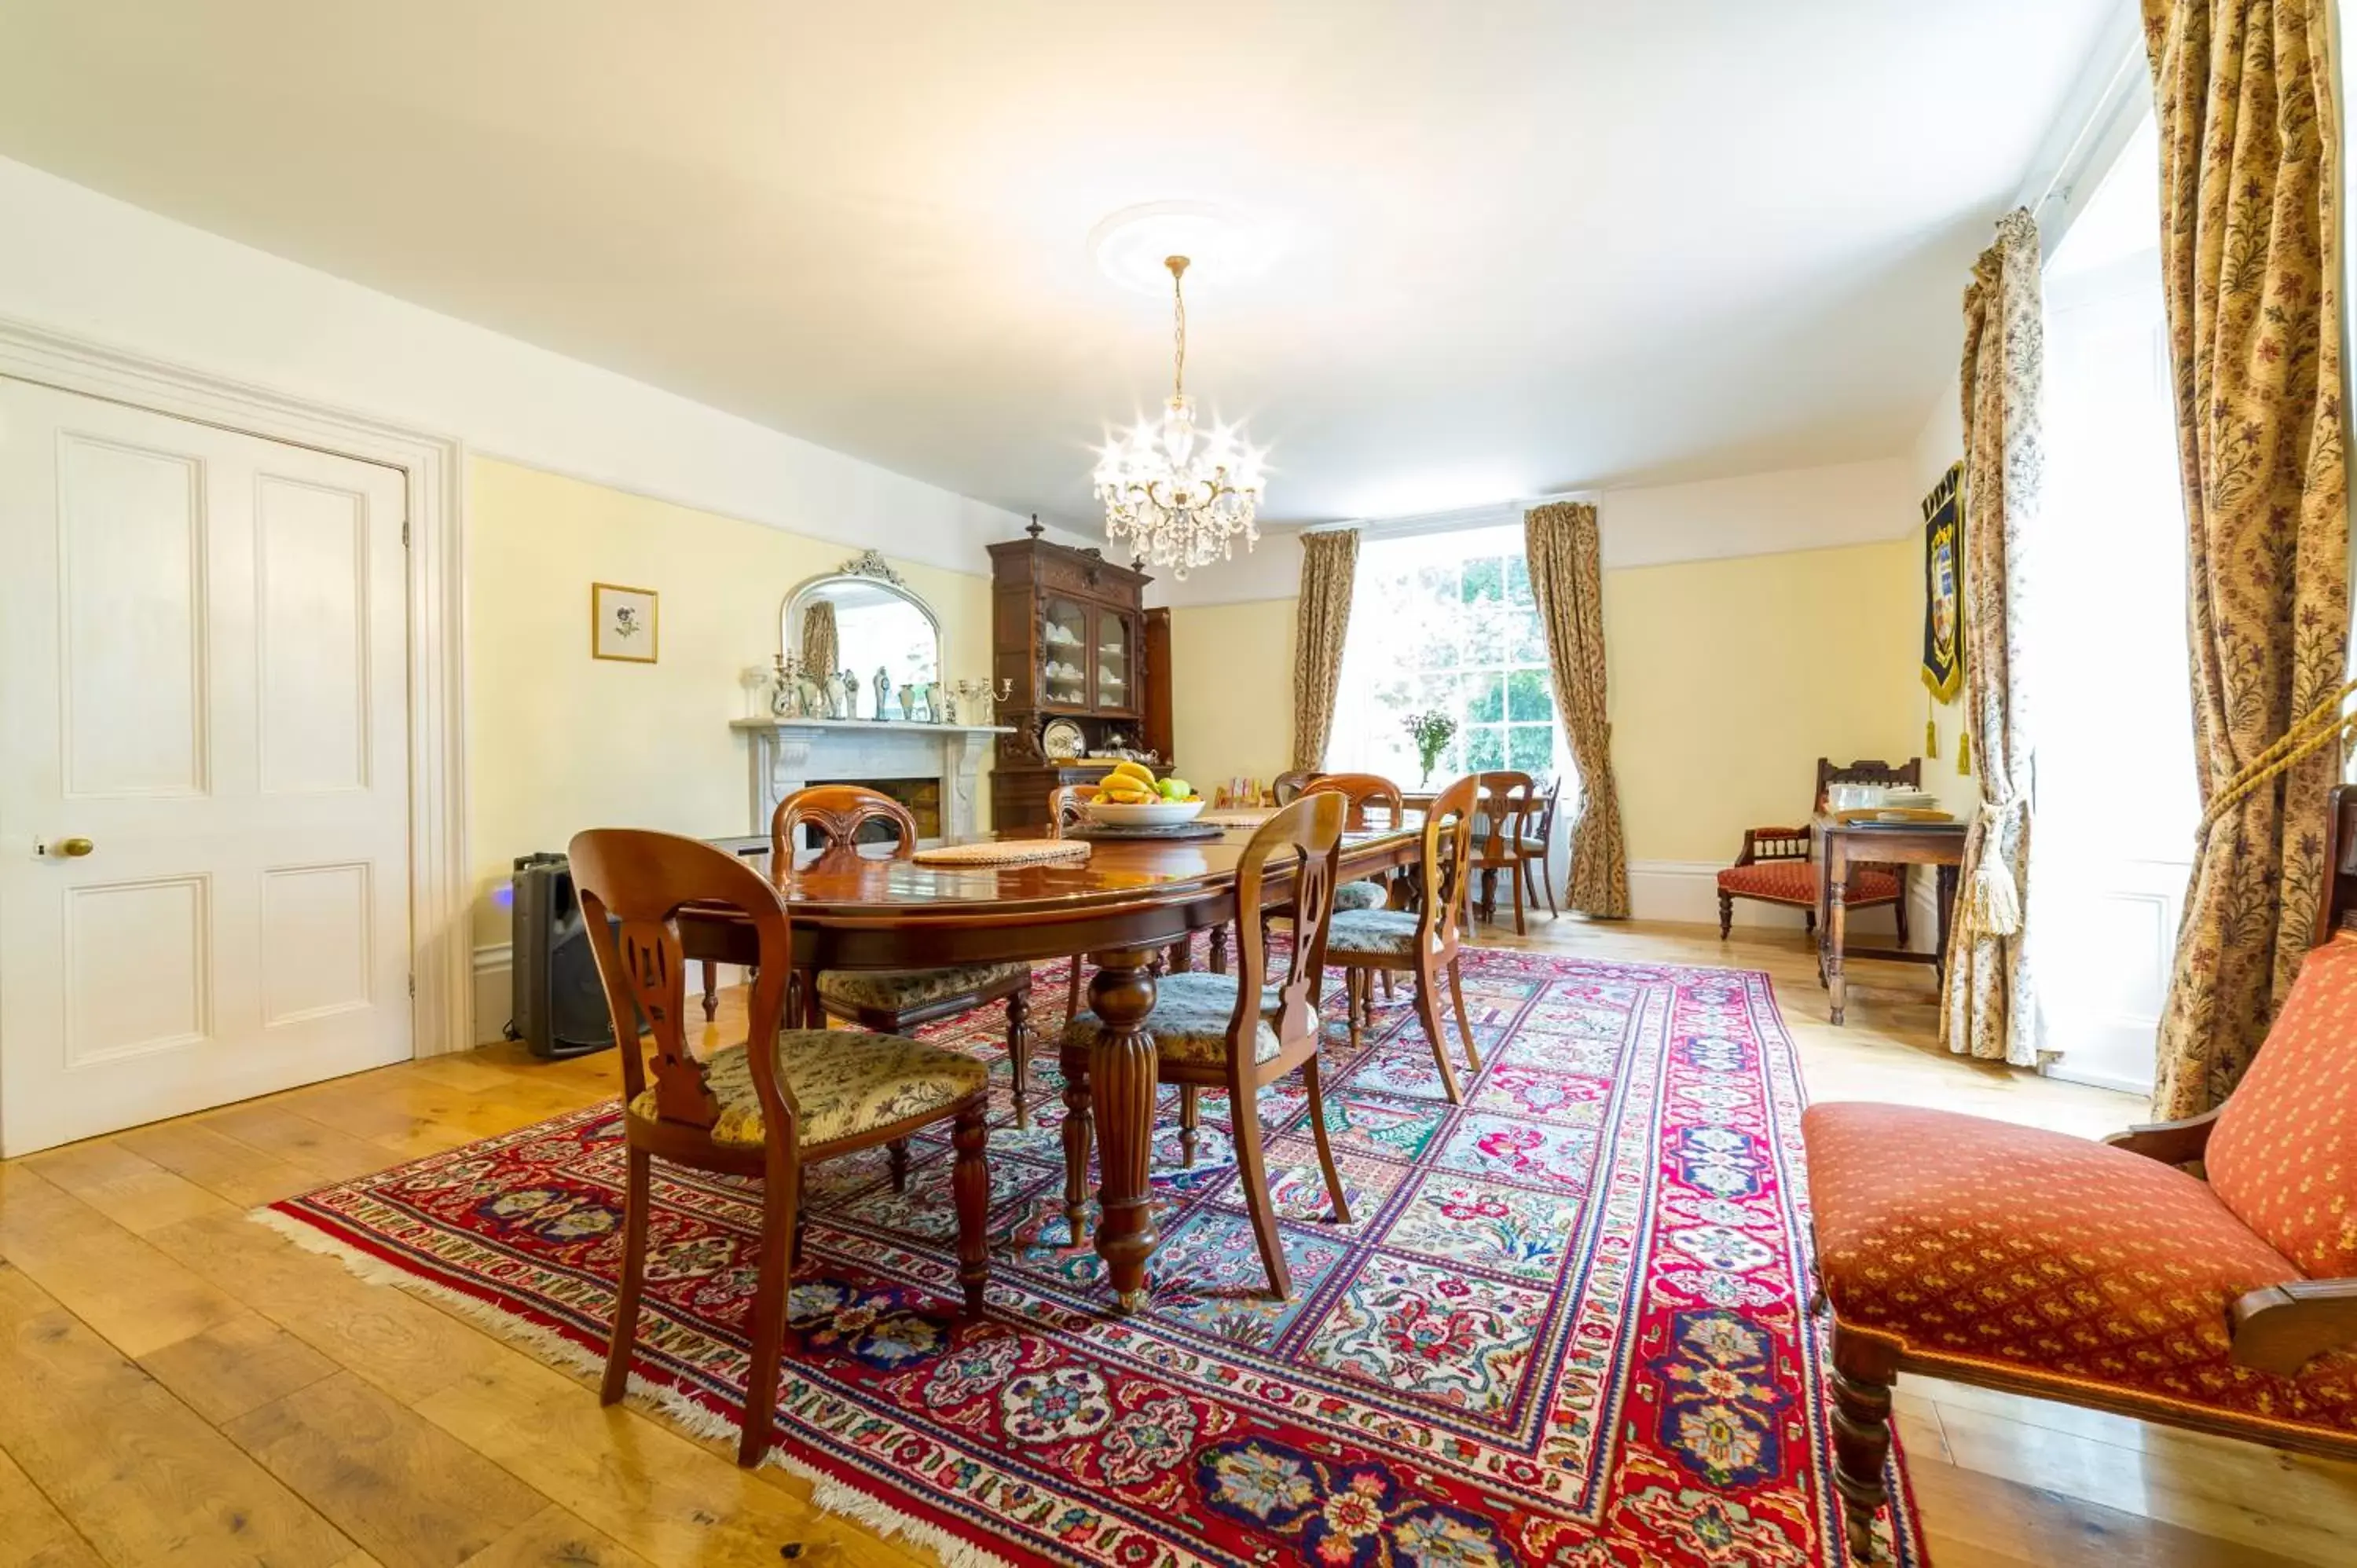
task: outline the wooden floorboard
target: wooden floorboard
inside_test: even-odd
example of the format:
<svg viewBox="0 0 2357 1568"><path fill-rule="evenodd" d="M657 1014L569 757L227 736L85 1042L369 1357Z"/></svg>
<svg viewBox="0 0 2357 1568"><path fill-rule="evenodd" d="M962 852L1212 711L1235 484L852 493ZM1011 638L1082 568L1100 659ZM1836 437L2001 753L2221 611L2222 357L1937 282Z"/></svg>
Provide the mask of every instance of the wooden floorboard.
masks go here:
<svg viewBox="0 0 2357 1568"><path fill-rule="evenodd" d="M251 1207L516 1127L614 1093L611 1058L546 1063L506 1044L358 1076L0 1164L0 1568L199 1563L461 1568L775 1564L893 1568L932 1556L813 1509L805 1482L773 1468L744 1475L724 1440L692 1437L656 1415L597 1407L584 1374L550 1368L453 1310L358 1278L242 1218ZM1933 1563L1940 1568L2255 1568L2357 1563L2357 1468L1931 1380L1902 1380L1898 1411ZM1732 965L1770 972L1813 1100L1875 1099L1931 1104L2093 1137L2143 1116L2140 1101L1949 1055L1939 1048L1928 971L1854 965L1848 1027L1834 1030L1800 934L1587 923L1538 918L1521 945L1609 959Z"/></svg>

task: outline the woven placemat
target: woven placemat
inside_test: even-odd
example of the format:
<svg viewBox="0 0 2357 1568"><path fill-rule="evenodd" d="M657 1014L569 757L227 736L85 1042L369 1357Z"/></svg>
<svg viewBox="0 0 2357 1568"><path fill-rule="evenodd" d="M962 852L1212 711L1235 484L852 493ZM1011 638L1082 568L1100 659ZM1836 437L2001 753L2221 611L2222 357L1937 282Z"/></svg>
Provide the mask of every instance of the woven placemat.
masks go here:
<svg viewBox="0 0 2357 1568"><path fill-rule="evenodd" d="M1236 808L1217 810L1202 813L1195 820L1200 822L1223 826L1259 826L1275 815L1282 808L1266 807L1263 808Z"/></svg>
<svg viewBox="0 0 2357 1568"><path fill-rule="evenodd" d="M1087 843L1067 839L1031 839L1028 840L985 841L946 845L917 852L912 858L919 864L943 865L983 866L1087 858L1091 850Z"/></svg>

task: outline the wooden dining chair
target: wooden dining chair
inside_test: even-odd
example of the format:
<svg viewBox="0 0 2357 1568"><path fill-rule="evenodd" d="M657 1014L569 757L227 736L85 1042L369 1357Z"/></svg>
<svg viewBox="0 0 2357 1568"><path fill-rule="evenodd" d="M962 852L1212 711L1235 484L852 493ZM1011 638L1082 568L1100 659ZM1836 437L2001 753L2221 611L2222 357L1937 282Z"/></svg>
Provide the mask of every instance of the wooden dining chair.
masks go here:
<svg viewBox="0 0 2357 1568"><path fill-rule="evenodd" d="M1559 775L1549 783L1536 808L1535 820L1529 832L1518 838L1517 844L1526 888L1534 908L1543 884L1551 918L1561 918L1552 881L1551 846L1563 782Z"/></svg>
<svg viewBox="0 0 2357 1568"><path fill-rule="evenodd" d="M1060 838L1085 820L1085 805L1098 794L1101 785L1078 783L1052 788L1048 795L1047 814L1049 837ZM1084 954L1076 953L1071 957L1068 986L1066 1026L1080 1014L1085 968Z"/></svg>
<svg viewBox="0 0 2357 1568"><path fill-rule="evenodd" d="M571 869L620 1050L627 1158L626 1216L615 1318L601 1390L601 1403L616 1404L626 1391L646 1270L653 1157L703 1170L761 1178L762 1220L749 1340L751 1364L737 1461L749 1467L765 1456L771 1438L804 1166L908 1137L928 1126L952 1120L960 1280L968 1313L981 1312L987 1278L986 1069L971 1056L915 1041L783 1027L792 980L789 911L766 876L736 856L688 838L639 830L604 829L577 833L569 845ZM692 1050L686 1030L686 965L676 916L688 904L729 908L751 922L760 957L749 987L746 1039L722 1042L716 1024L703 1024L703 1050ZM653 1038L651 1061L640 1041L640 1017Z"/></svg>
<svg viewBox="0 0 2357 1568"><path fill-rule="evenodd" d="M1401 790L1394 781L1373 773L1338 772L1317 775L1303 786L1303 793L1322 792L1337 794L1345 801L1344 832L1366 832L1371 826L1370 808L1385 812L1389 825L1395 828L1404 824L1405 809ZM1384 908L1389 904L1390 876L1386 874L1381 877L1344 883L1335 890L1336 911Z"/></svg>
<svg viewBox="0 0 2357 1568"><path fill-rule="evenodd" d="M1006 1004L1006 1035L1017 1128L1028 1128L1029 964L1018 961L920 969L834 971L819 974L811 989L803 1023L822 1026L828 1012L889 1036L1004 999ZM904 805L881 792L853 785L818 785L790 794L775 808L771 826L772 865L789 865L801 832L807 828L823 850L852 847L869 822L888 822L897 834L897 857L913 855L919 834L914 818ZM905 1154L896 1149L892 1166L897 1187L905 1177Z"/></svg>
<svg viewBox="0 0 2357 1568"><path fill-rule="evenodd" d="M1763 825L1746 829L1737 861L1716 876L1721 940L1730 938L1735 898L1752 899L1802 910L1806 930L1814 931L1824 894L1822 868L1816 862L1813 832L1806 823L1795 826ZM1852 865L1844 900L1848 911L1892 905L1899 946L1905 949L1910 937L1905 865ZM1916 757L1899 768L1879 759L1860 759L1841 765L1821 756L1817 761L1814 813L1822 814L1828 810L1830 789L1835 784L1856 783L1921 788L1921 758Z"/></svg>
<svg viewBox="0 0 2357 1568"><path fill-rule="evenodd" d="M1279 1299L1291 1299L1292 1287L1265 1165L1258 1105L1259 1090L1297 1070L1303 1079L1311 1130L1337 1224L1351 1224L1345 1192L1328 1139L1318 1053L1323 1030L1317 1009L1334 892L1344 804L1337 793L1306 792L1256 829L1239 858L1235 886L1239 939L1236 974L1189 971L1163 976L1143 1026L1156 1041L1158 1082L1183 1086L1181 1131L1184 1159L1191 1167L1195 1155L1195 1101L1201 1088L1226 1090L1239 1176L1271 1289ZM1296 936L1282 977L1272 982L1261 939L1263 891L1272 858L1293 875L1286 903L1297 914ZM1073 1246L1082 1240L1092 1118L1084 1107L1065 1121L1066 1210ZM1065 1079L1080 1092L1067 1101L1085 1107L1090 1049L1101 1026L1094 1012L1082 1011L1066 1028L1060 1056Z"/></svg>
<svg viewBox="0 0 2357 1568"><path fill-rule="evenodd" d="M1276 775L1271 783L1270 793L1279 806L1289 804L1299 796L1307 783L1317 775L1314 769L1288 769Z"/></svg>
<svg viewBox="0 0 2357 1568"><path fill-rule="evenodd" d="M1480 799L1477 778L1468 775L1437 793L1425 816L1418 870L1426 894L1416 909L1369 909L1340 912L1332 917L1326 946L1327 962L1344 969L1346 1009L1353 1048L1361 1043L1364 1025L1372 1018L1373 975L1385 971L1412 972L1415 976L1417 1014L1430 1039L1448 1101L1461 1103L1459 1088L1448 1053L1438 1002L1440 980L1446 976L1469 1070L1478 1071L1481 1063L1464 1003L1459 963L1477 800Z"/></svg>
<svg viewBox="0 0 2357 1568"><path fill-rule="evenodd" d="M1535 783L1530 773L1494 769L1476 774L1480 825L1469 869L1480 875L1482 896L1482 918L1495 921L1495 877L1502 870L1510 882L1516 935L1526 934L1523 885L1524 853L1522 846L1527 832L1527 822L1535 810Z"/></svg>

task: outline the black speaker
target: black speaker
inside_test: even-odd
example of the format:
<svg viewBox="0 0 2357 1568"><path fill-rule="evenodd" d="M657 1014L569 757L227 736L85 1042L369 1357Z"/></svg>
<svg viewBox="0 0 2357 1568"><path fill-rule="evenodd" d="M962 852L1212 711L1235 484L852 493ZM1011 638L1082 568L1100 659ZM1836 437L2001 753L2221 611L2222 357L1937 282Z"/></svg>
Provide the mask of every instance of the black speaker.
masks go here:
<svg viewBox="0 0 2357 1568"><path fill-rule="evenodd" d="M512 1014L507 1034L526 1043L534 1055L553 1058L577 1057L611 1047L614 1043L609 1013L570 875L565 854L538 852L513 861L511 957Z"/></svg>

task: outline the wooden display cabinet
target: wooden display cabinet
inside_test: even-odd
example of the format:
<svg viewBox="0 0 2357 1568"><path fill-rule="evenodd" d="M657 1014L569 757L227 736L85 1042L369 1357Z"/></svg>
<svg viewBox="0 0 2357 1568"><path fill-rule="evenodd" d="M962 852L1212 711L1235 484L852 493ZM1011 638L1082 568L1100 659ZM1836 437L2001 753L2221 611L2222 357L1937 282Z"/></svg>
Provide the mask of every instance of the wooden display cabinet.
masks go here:
<svg viewBox="0 0 2357 1568"><path fill-rule="evenodd" d="M1081 728L1086 752L1114 744L1157 749L1169 768L1169 679L1166 612L1146 612L1141 600L1148 575L1108 562L1097 551L1074 549L1045 541L1035 524L1028 537L989 545L993 564L993 678L1012 690L998 707L998 721L1015 732L998 738L992 780L992 826L1000 831L1032 829L1046 824L1048 793L1059 785L1098 780L1109 766L1048 757L1042 733L1054 720L1067 719ZM1148 638L1149 615L1156 618L1157 637Z"/></svg>

